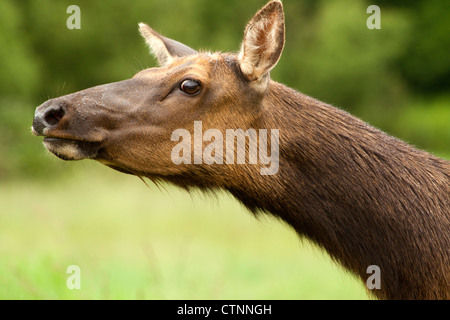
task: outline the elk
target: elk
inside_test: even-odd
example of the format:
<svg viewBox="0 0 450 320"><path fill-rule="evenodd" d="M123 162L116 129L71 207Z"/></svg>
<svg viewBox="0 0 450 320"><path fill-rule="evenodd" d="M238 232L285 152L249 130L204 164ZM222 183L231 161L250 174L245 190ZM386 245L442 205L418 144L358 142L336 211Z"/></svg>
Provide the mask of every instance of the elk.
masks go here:
<svg viewBox="0 0 450 320"><path fill-rule="evenodd" d="M181 43L162 36L145 24L139 23L140 32L160 66L141 71L130 79L95 87L46 101L36 109L32 130L35 136L44 136L44 147L63 160L92 159L119 171L157 182L164 181L188 190L195 188L205 191L226 190L241 202L254 214L269 213L286 222L302 237L310 240L329 253L330 257L364 281L368 278L367 267L375 264L381 271L381 288L370 291L378 299L450 299L450 163L388 135L344 111L298 92L272 80L269 74L280 58L285 42L285 23L282 2L275 0L266 4L247 24L239 53L198 52ZM260 169L267 166L258 158L256 163L196 162L192 154L182 157L191 161L179 161L175 164L171 156L175 146L182 143L202 155L200 148L206 148L213 137L181 141L181 136L174 140L172 134L180 127L194 136L194 124L201 121L201 133L221 132L224 137L227 129L279 130L279 140L268 140L268 149L279 153L278 171L274 174L262 175ZM245 142L251 139L250 135L244 135ZM270 148L278 143L278 150ZM180 156L186 149L180 148Z"/></svg>

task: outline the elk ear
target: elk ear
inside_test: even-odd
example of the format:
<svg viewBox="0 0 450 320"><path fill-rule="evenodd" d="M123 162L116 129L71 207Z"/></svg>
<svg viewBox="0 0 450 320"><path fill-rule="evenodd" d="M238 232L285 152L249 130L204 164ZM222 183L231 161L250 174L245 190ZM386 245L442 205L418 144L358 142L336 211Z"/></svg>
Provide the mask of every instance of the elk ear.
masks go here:
<svg viewBox="0 0 450 320"><path fill-rule="evenodd" d="M250 81L254 81L258 84L266 86L269 80L269 72L277 63L281 55L284 46L285 38L285 27L283 7L281 1L271 1L262 8L252 19L248 24L244 33L244 37L239 55L239 59L240 67L243 73Z"/></svg>
<svg viewBox="0 0 450 320"><path fill-rule="evenodd" d="M181 43L171 39L162 36L155 31L144 23L139 23L139 29L140 33L145 40L147 44L150 48L151 53L153 54L158 61L159 65L163 67L170 64L176 57L181 57L195 54L198 52Z"/></svg>

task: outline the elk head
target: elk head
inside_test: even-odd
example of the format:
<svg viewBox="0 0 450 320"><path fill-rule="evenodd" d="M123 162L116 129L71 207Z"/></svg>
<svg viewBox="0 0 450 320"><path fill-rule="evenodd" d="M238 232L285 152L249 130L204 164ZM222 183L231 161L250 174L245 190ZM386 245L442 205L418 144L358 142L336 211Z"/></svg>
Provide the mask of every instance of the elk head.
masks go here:
<svg viewBox="0 0 450 320"><path fill-rule="evenodd" d="M269 72L279 60L284 44L284 15L281 1L272 1L257 13L246 28L240 52L236 54L198 52L178 42L162 36L143 23L139 23L139 30L159 63L159 67L143 70L130 79L114 83L98 86L47 101L37 108L31 131L38 136L44 136L44 144L47 149L61 159L70 160L93 159L122 172L158 179L185 175L196 176L200 173L222 174L227 166L206 167L172 163L171 153L175 143L170 137L175 130L183 128L193 133L195 121L202 121L203 131L213 128L223 132L227 129L237 129L260 128L261 104L270 86Z"/></svg>

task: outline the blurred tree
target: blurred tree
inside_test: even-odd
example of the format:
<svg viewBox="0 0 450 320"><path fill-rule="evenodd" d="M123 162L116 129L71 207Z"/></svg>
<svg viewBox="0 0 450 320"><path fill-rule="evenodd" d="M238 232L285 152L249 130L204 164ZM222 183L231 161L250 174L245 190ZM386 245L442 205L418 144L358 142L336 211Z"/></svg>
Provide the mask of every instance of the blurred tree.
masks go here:
<svg viewBox="0 0 450 320"><path fill-rule="evenodd" d="M404 42L403 36L408 30L408 21L400 12L384 10L382 14L382 30L369 30L366 26L366 20L368 16L363 2L352 2L352 6L346 6L344 1L322 1L316 8L316 14L311 18L306 18L307 24L303 24L300 30L288 29L287 54L282 58L287 60L284 64L282 72L288 74L288 79L292 79L298 89L308 94L358 114L364 114L366 119L370 119L376 122L381 122L377 115L383 114L383 108L394 108L404 93L400 77L393 69L394 62L402 52ZM287 13L293 15L298 13L292 10Z"/></svg>
<svg viewBox="0 0 450 320"><path fill-rule="evenodd" d="M415 2L412 21L412 30L407 47L402 57L402 69L408 81L415 89L425 93L448 92L450 85L450 10L450 2L443 0L429 0Z"/></svg>
<svg viewBox="0 0 450 320"><path fill-rule="evenodd" d="M38 72L39 68L37 63L33 58L33 53L31 49L30 34L25 32L24 27L26 22L19 9L12 0L5 0L0 2L0 74L0 92L3 97L13 95L30 96L36 93L38 82Z"/></svg>
<svg viewBox="0 0 450 320"><path fill-rule="evenodd" d="M397 69L414 91L424 94L444 93L448 92L450 85L450 60L449 56L450 46L450 3L446 0L417 0L410 2L403 1L379 0L374 2L383 7L394 7L400 9L409 16L410 27L409 32L404 34L405 44L402 53L397 61Z"/></svg>

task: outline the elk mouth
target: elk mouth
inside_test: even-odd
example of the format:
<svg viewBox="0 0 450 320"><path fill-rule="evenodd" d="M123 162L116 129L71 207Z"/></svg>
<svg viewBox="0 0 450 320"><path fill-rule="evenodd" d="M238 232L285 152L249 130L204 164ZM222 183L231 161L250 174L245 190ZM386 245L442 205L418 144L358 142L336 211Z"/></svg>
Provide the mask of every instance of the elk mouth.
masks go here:
<svg viewBox="0 0 450 320"><path fill-rule="evenodd" d="M100 147L100 142L92 142L86 141L61 138L49 137L45 137L43 143L46 149L62 160L73 161L71 160L94 159L97 157L98 151Z"/></svg>

